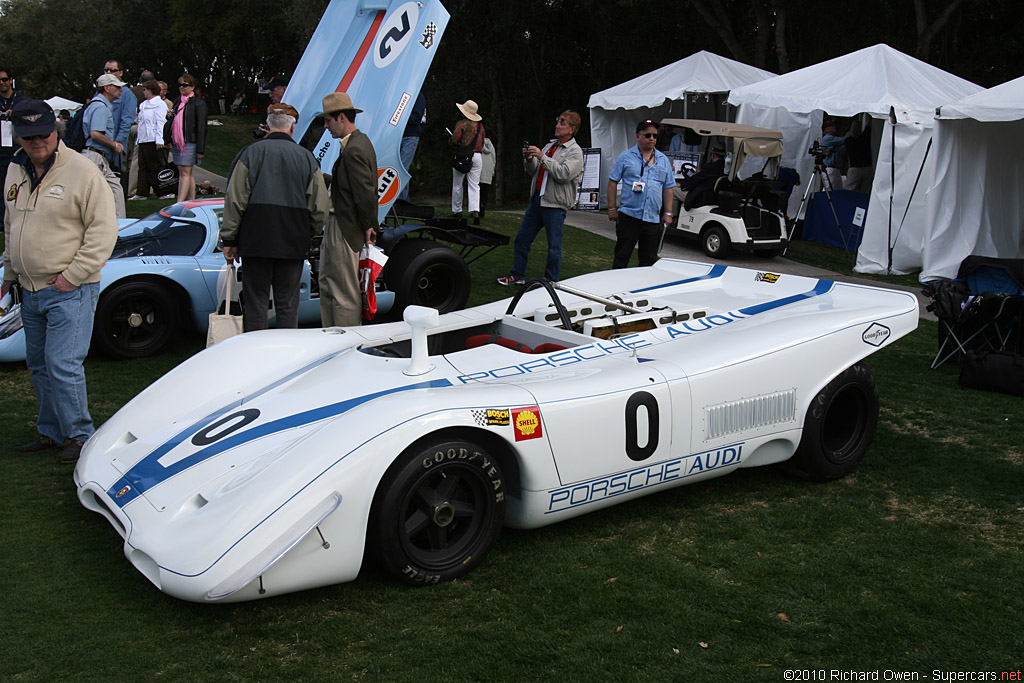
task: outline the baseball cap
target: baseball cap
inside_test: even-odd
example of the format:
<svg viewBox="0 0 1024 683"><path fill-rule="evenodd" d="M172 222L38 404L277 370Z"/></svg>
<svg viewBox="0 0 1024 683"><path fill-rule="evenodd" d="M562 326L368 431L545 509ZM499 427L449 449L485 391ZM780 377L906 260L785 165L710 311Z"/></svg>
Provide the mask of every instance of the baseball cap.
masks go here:
<svg viewBox="0 0 1024 683"><path fill-rule="evenodd" d="M290 105L285 103L277 103L269 106L267 111L268 115L286 115L294 117L297 123L299 118L299 115L296 109Z"/></svg>
<svg viewBox="0 0 1024 683"><path fill-rule="evenodd" d="M25 137L35 135L48 135L54 131L56 118L53 109L43 100L21 100L11 109L11 119L15 134L19 137Z"/></svg>
<svg viewBox="0 0 1024 683"><path fill-rule="evenodd" d="M96 87L101 88L110 85L121 87L127 86L127 83L122 81L112 74L104 74L98 77L96 81Z"/></svg>

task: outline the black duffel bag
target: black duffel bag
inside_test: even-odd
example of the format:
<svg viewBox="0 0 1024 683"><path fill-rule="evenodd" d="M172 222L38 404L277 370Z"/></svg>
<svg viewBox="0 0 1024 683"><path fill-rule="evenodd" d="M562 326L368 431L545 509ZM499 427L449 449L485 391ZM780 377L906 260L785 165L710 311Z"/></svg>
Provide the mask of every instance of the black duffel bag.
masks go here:
<svg viewBox="0 0 1024 683"><path fill-rule="evenodd" d="M476 128L472 139L468 145L458 146L452 156L451 166L456 171L464 174L469 172L472 167L476 144L480 131L480 127L479 123Z"/></svg>
<svg viewBox="0 0 1024 683"><path fill-rule="evenodd" d="M1018 396L1024 396L1024 355L1015 354L1009 351L981 351L967 350L959 378L959 384L964 387L997 392Z"/></svg>

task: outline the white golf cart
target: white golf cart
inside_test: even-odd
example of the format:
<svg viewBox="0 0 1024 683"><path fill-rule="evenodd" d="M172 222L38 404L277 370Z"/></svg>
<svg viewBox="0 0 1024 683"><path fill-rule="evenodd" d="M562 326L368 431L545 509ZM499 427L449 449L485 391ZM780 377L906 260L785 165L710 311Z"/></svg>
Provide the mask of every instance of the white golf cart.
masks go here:
<svg viewBox="0 0 1024 683"><path fill-rule="evenodd" d="M789 240L785 214L788 194L777 180L783 148L781 132L753 126L724 122L683 119L663 119L661 125L691 130L701 136L700 155L705 164L710 161L710 151L715 143L724 143L726 152L724 174L715 180L710 191L701 193L701 201L687 210L683 202L678 208L677 219L669 229L674 232L699 239L704 253L713 258L724 258L733 250L751 252L769 257L780 255L786 251Z"/></svg>

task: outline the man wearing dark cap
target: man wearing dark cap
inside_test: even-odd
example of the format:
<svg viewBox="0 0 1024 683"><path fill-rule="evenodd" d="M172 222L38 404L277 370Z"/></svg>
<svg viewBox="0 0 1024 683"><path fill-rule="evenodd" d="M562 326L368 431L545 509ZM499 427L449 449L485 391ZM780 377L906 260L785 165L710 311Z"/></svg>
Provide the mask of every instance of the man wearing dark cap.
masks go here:
<svg viewBox="0 0 1024 683"><path fill-rule="evenodd" d="M362 312L361 291L358 278L359 253L363 245L373 243L378 225L377 164L375 151L369 138L356 127L355 118L362 110L356 109L347 93L333 92L322 99L324 126L340 143L341 151L330 176L331 200L334 212L325 229L321 252L320 289L321 319L324 327L360 325Z"/></svg>
<svg viewBox="0 0 1024 683"><path fill-rule="evenodd" d="M271 78L268 83L269 95L271 105L282 103L284 97L285 91L288 84L288 78L283 74L277 74Z"/></svg>
<svg viewBox="0 0 1024 683"><path fill-rule="evenodd" d="M303 262L308 254L312 236L320 232L329 215L330 198L317 162L310 151L295 143L293 136L299 113L286 103L275 103L269 107L266 123L270 132L266 137L245 147L235 159L230 170L220 235L223 242L223 254L230 265L238 256L243 259L242 280L243 328L245 332L267 328L267 304L272 286L278 328L296 328L298 321L299 288Z"/></svg>
<svg viewBox="0 0 1024 683"><path fill-rule="evenodd" d="M53 110L42 100L25 100L14 106L11 120L21 148L10 165L4 185L5 219L4 279L1 296L17 281L23 294L21 312L26 341L26 358L39 404L36 439L18 448L20 453L33 453L61 446L61 463L76 462L84 442L95 430L88 409L83 361L88 351L99 292L100 270L111 253L118 233L113 198L100 171L85 157L66 147L58 138Z"/></svg>
<svg viewBox="0 0 1024 683"><path fill-rule="evenodd" d="M637 247L640 266L649 266L657 261L661 225L673 223L672 204L672 193L675 183L672 167L666 156L655 148L660 124L650 120L643 120L636 125L636 145L624 151L618 156L609 173L607 192L609 205L608 218L616 223L616 242L613 259L613 268L624 268L628 266L633 250ZM620 198L617 191L620 181L623 186Z"/></svg>

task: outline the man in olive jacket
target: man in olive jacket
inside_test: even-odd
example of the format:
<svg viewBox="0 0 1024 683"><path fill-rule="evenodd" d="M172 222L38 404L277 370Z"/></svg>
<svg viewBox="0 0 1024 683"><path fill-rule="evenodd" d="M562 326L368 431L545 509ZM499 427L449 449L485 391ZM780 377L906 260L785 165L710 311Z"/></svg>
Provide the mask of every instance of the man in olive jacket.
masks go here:
<svg viewBox="0 0 1024 683"><path fill-rule="evenodd" d="M330 205L329 195L318 165L311 152L295 143L292 136L298 119L298 112L287 103L270 105L267 118L268 136L244 148L234 160L230 172L220 235L224 245L223 254L230 265L238 255L243 259L242 275L243 331L267 329L267 305L272 285L278 329L297 328L300 283L304 261L308 255L312 236L319 233L328 217Z"/></svg>
<svg viewBox="0 0 1024 683"><path fill-rule="evenodd" d="M321 250L320 291L321 316L324 327L361 325L361 292L358 276L359 253L363 245L373 243L378 222L377 205L377 165L375 152L369 138L355 127L355 116L363 110L355 108L347 93L333 92L323 98L324 125L334 138L340 139L341 151L330 177L333 218L328 221Z"/></svg>

